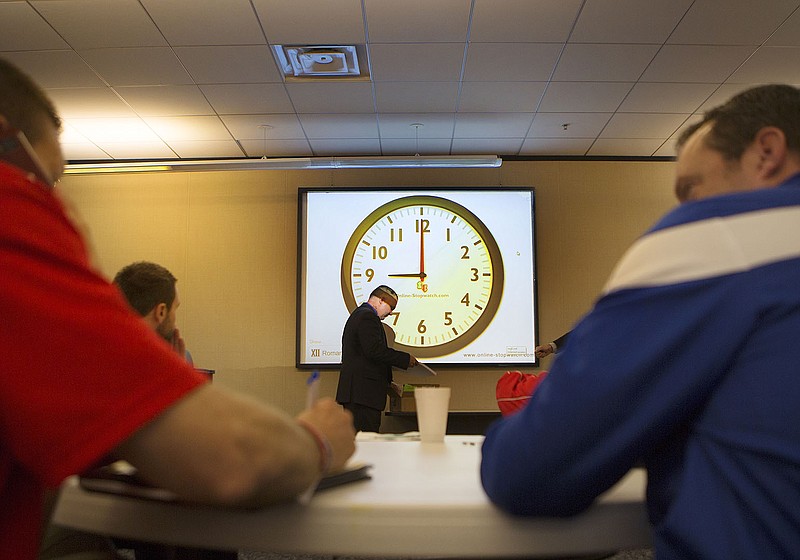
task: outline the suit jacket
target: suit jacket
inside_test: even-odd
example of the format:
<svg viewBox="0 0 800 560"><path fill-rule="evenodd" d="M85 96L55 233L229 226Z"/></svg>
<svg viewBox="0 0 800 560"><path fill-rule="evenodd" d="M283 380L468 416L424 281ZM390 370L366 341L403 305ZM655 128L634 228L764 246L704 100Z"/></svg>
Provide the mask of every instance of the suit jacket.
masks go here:
<svg viewBox="0 0 800 560"><path fill-rule="evenodd" d="M392 380L392 365L407 370L411 355L388 347L382 323L373 307L365 302L352 312L345 325L342 338L342 363L336 395L336 401L343 404L351 402L382 411L385 407L388 387Z"/></svg>
<svg viewBox="0 0 800 560"><path fill-rule="evenodd" d="M566 344L568 339L571 332L572 331L569 331L554 340L553 342L556 346L558 351L560 352Z"/></svg>

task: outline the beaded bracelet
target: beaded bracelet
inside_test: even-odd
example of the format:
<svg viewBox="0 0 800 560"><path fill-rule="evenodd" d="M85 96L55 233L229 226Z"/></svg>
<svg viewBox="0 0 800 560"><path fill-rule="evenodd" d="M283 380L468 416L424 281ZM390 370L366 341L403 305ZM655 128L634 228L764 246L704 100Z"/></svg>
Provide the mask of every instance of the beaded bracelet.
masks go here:
<svg viewBox="0 0 800 560"><path fill-rule="evenodd" d="M332 463L333 455L332 449L329 441L325 435L321 433L318 429L309 423L301 419L297 419L298 424L306 430L313 437L318 447L320 455L320 471L323 473L327 472Z"/></svg>

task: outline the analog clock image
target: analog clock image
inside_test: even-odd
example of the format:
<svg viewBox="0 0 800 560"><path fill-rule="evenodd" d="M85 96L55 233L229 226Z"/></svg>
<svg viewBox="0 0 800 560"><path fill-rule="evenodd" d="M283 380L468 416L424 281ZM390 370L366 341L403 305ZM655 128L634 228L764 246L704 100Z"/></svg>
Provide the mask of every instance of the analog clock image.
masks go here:
<svg viewBox="0 0 800 560"><path fill-rule="evenodd" d="M343 254L341 269L341 283L344 300L349 312L368 299L375 287L385 283L396 290L399 297L398 307L385 321L395 332L395 348L422 358L440 357L460 350L479 336L491 322L499 306L503 293L504 271L501 253L492 234L479 218L465 207L449 199L433 196L408 196L391 201L377 208L361 222L350 237Z"/></svg>

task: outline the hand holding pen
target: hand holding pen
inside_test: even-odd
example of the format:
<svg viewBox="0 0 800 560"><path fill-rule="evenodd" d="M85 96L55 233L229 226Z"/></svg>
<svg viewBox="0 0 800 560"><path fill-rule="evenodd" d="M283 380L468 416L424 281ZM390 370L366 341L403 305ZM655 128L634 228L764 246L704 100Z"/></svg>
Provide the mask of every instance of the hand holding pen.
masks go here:
<svg viewBox="0 0 800 560"><path fill-rule="evenodd" d="M307 388L307 408L296 418L300 423L326 440L330 448L330 459L326 470L334 470L342 467L355 451L355 431L353 425L352 414L344 409L330 397L318 398L319 382L319 373L315 372L309 378Z"/></svg>

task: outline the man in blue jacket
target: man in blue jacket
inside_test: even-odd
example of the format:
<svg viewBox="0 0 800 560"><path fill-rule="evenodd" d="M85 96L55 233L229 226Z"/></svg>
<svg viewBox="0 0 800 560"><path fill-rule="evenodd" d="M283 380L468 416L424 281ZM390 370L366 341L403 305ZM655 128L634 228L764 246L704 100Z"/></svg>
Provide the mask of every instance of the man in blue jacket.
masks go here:
<svg viewBox="0 0 800 560"><path fill-rule="evenodd" d="M388 286L380 285L372 292L369 299L352 312L345 325L342 338L342 363L336 397L336 401L353 413L355 430L360 431L379 432L382 411L385 407L387 392L392 381L392 365L404 369L416 365L416 359L408 353L398 351L388 347L385 333L381 321L397 307L398 299L396 292Z"/></svg>
<svg viewBox="0 0 800 560"><path fill-rule="evenodd" d="M523 411L492 426L483 445L482 482L491 500L513 514L569 516L583 510L641 460L648 470L647 500L657 558L795 558L800 546L800 346L797 342L800 331L800 89L773 84L748 90L708 113L679 140L675 190L683 204L670 212L630 248L617 266L591 312L574 327L569 342ZM600 354L606 357L600 371L594 358Z"/></svg>

